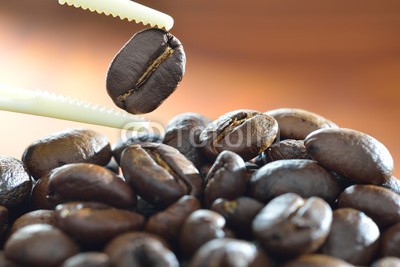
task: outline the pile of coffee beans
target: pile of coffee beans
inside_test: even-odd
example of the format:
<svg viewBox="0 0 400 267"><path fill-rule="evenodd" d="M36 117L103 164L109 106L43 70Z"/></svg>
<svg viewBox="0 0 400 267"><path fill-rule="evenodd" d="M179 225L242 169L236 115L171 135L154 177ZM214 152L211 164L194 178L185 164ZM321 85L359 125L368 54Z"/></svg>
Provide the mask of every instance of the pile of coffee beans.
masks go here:
<svg viewBox="0 0 400 267"><path fill-rule="evenodd" d="M301 109L284 108L263 112L252 110L235 110L212 120L196 113L182 113L171 119L163 133L141 132L111 145L103 134L87 129L69 129L43 137L26 148L21 160L0 155L0 266L17 267L84 267L182 266L195 267L218 266L224 267L373 266L400 266L400 180L393 176L394 161L384 145L369 135L355 130L342 128L320 115ZM107 91L119 106L133 113L144 113L154 109L175 90L184 72L185 57L181 43L174 36L161 30L149 29L135 35L113 60L107 78Z"/></svg>

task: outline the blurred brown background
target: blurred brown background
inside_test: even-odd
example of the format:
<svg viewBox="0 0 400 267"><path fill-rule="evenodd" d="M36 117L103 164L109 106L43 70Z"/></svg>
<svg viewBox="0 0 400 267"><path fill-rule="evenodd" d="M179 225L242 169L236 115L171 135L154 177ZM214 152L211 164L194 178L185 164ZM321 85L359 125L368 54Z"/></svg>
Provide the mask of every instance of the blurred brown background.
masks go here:
<svg viewBox="0 0 400 267"><path fill-rule="evenodd" d="M172 15L176 23L171 32L181 40L187 53L187 66L185 78L175 93L158 109L145 117L164 124L178 113L190 111L202 113L213 119L230 110L245 108L263 111L281 107L292 107L303 108L320 114L332 120L341 126L355 129L372 135L388 147L395 159L395 165L400 162L400 123L400 0L323 1L251 0L242 1L212 0L193 1L185 0L165 1L138 1ZM107 106L114 107L105 90L104 83L106 71L113 56L132 35L146 27L65 6L59 6L56 0L26 0L12 1L0 0L0 83L31 89L39 88L76 97ZM25 147L42 136L70 127L88 127L106 134L112 143L119 137L119 131L108 128L0 111L1 131L0 154L20 157ZM395 175L400 176L399 166Z"/></svg>

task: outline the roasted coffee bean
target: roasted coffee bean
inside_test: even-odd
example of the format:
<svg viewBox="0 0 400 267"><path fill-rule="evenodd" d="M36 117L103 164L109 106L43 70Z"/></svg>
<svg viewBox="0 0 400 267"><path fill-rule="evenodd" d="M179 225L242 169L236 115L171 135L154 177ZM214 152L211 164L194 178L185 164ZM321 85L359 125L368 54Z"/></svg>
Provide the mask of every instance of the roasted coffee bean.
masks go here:
<svg viewBox="0 0 400 267"><path fill-rule="evenodd" d="M161 237L168 241L177 239L183 224L187 217L193 212L201 207L199 200L195 197L186 195L181 198L176 202L168 207L167 209L156 214L150 217L146 224L145 230L152 233L156 234Z"/></svg>
<svg viewBox="0 0 400 267"><path fill-rule="evenodd" d="M382 258L374 262L371 266L372 267L399 267L400 265L400 258L396 257L384 257L386 258Z"/></svg>
<svg viewBox="0 0 400 267"><path fill-rule="evenodd" d="M252 222L255 217L264 206L264 204L252 198L243 196L238 198L234 200L228 200L220 198L213 202L211 209L219 213L225 218L227 226L234 231L235 235L236 236L241 238L248 239L252 237Z"/></svg>
<svg viewBox="0 0 400 267"><path fill-rule="evenodd" d="M91 163L99 165L105 165L111 160L111 148L106 137L94 131L86 129L68 129L63 131L49 135L31 144L24 152L22 159L27 168L29 173L33 178L38 179L55 168L70 163Z"/></svg>
<svg viewBox="0 0 400 267"><path fill-rule="evenodd" d="M179 241L181 250L188 256L192 255L199 248L204 244L209 241L213 239L219 238L230 237L231 233L227 233L225 227L226 220L219 214L210 210L200 209L190 214L184 223L181 230Z"/></svg>
<svg viewBox="0 0 400 267"><path fill-rule="evenodd" d="M225 114L221 116L216 120L209 124L207 126L202 132L199 137L200 143L204 145L203 150L206 156L213 160L216 158L219 153L225 150L229 150L234 152L241 156L246 161L255 157L261 152L271 145L275 139L278 133L278 124L274 118L259 112L251 110L237 110Z"/></svg>
<svg viewBox="0 0 400 267"><path fill-rule="evenodd" d="M396 257L400 258L400 223L397 223L385 231L382 236L381 245L381 252L382 256L387 257Z"/></svg>
<svg viewBox="0 0 400 267"><path fill-rule="evenodd" d="M75 254L79 251L78 247L73 240L72 240L60 230L48 224L36 224L32 225L29 225L19 229L11 235L5 244L4 248L5 256L12 261L24 266L41 267L45 266L52 267L56 267L63 263L66 259Z"/></svg>
<svg viewBox="0 0 400 267"><path fill-rule="evenodd" d="M36 210L26 213L17 219L16 219L12 225L10 232L12 233L19 229L28 225L37 224L47 224L55 226L55 223L54 210Z"/></svg>
<svg viewBox="0 0 400 267"><path fill-rule="evenodd" d="M354 185L348 188L338 197L338 207L343 208L345 207L352 208L362 211L367 215L381 228L386 228L396 223L400 223L400 195L393 192L388 189L372 185Z"/></svg>
<svg viewBox="0 0 400 267"><path fill-rule="evenodd" d="M99 252L86 252L84 253L80 253L73 256L69 258L65 261L61 267L111 267L111 265L109 257L107 254Z"/></svg>
<svg viewBox="0 0 400 267"><path fill-rule="evenodd" d="M52 170L49 174L41 179L35 186L33 193L33 200L36 207L45 208L53 208L58 204L70 201L88 201L101 202L119 208L128 208L136 206L136 196L128 184L112 172L103 167L97 165L84 163L76 163L62 166Z"/></svg>
<svg viewBox="0 0 400 267"><path fill-rule="evenodd" d="M252 226L253 232L256 238L265 249L281 256L293 256L317 251L327 238L331 226L332 218L332 211L329 205L322 199L315 197L304 199L298 195L291 193L287 193L271 200L259 213L253 221Z"/></svg>
<svg viewBox="0 0 400 267"><path fill-rule="evenodd" d="M278 123L280 132L280 139L292 139L303 140L307 135L316 130L326 128L339 128L336 124L325 118L319 115L312 112L301 109L285 108L266 111L265 114L266 114L275 118Z"/></svg>
<svg viewBox="0 0 400 267"><path fill-rule="evenodd" d="M249 184L249 193L252 197L265 203L266 203L273 198L286 193L295 193L305 198L316 196L321 198L329 203L333 203L342 191L342 189L338 181L335 177L316 162L312 160L306 160L294 159L292 160L280 160L269 163L260 168L251 178Z"/></svg>
<svg viewBox="0 0 400 267"><path fill-rule="evenodd" d="M261 154L265 157L258 160L265 164L261 164L264 165L269 162L278 160L287 159L311 159L311 158L307 151L303 140L287 139L271 145L266 151Z"/></svg>
<svg viewBox="0 0 400 267"><path fill-rule="evenodd" d="M338 258L326 255L316 254L307 254L309 255L304 255L297 258L285 264L284 263L284 267L352 267L354 266Z"/></svg>
<svg viewBox="0 0 400 267"><path fill-rule="evenodd" d="M400 179L396 178L395 176L391 176L385 183L378 185L384 188L390 189L392 191L398 194L400 194Z"/></svg>
<svg viewBox="0 0 400 267"><path fill-rule="evenodd" d="M0 156L0 205L7 207L7 208L14 207L26 202L28 200L32 186L32 182L29 175L25 170L22 162L12 157L4 156Z"/></svg>
<svg viewBox="0 0 400 267"><path fill-rule="evenodd" d="M195 113L183 113L176 116L169 121L165 128L165 138L163 142L165 144L171 146L175 148L188 158L198 169L207 161L202 152L202 145L200 144L199 137L204 128L212 121L202 115Z"/></svg>
<svg viewBox="0 0 400 267"><path fill-rule="evenodd" d="M367 265L371 263L377 251L380 233L379 229L372 219L370 218L362 212L351 208L341 208L333 211L333 219L331 229L328 237L321 249L321 253L340 258L354 265Z"/></svg>
<svg viewBox="0 0 400 267"><path fill-rule="evenodd" d="M135 266L158 267L178 267L179 263L175 255L168 247L164 240L161 239L157 236L149 233L141 232L130 232L121 235L115 238L105 246L104 252L109 255L112 267L130 267Z"/></svg>
<svg viewBox="0 0 400 267"><path fill-rule="evenodd" d="M231 267L267 267L271 266L270 261L264 252L256 247L255 245L247 241L229 238L223 238L221 239L214 239L204 244L195 254L191 261L189 266L192 267L218 266Z"/></svg>
<svg viewBox="0 0 400 267"><path fill-rule="evenodd" d="M55 217L57 226L80 243L85 246L98 248L99 247L118 235L129 231L140 230L144 227L144 219L142 215L129 211L110 208L87 206L81 203L68 203L66 204L61 204L56 207Z"/></svg>
<svg viewBox="0 0 400 267"><path fill-rule="evenodd" d="M225 198L231 200L243 195L245 193L248 180L245 163L241 157L235 153L230 151L223 151L218 156L210 170L206 178L206 186L204 192L204 202L207 207L211 206L212 202L218 198Z"/></svg>
<svg viewBox="0 0 400 267"><path fill-rule="evenodd" d="M122 155L121 162L122 171L126 180L136 191L143 199L157 206L165 207L173 203L184 195L189 195L200 196L203 190L203 181L194 165L183 155L179 151L172 147L163 144L151 143L145 143L141 145L133 145L125 149Z"/></svg>
<svg viewBox="0 0 400 267"><path fill-rule="evenodd" d="M130 145L139 144L150 142L157 143L162 143L164 139L164 137L160 134L146 131L144 132L138 132L133 135L125 140L124 139L120 139L113 147L112 152L115 159L118 164L120 164L121 155L124 149L130 146Z"/></svg>
<svg viewBox="0 0 400 267"><path fill-rule="evenodd" d="M130 113L137 114L150 112L156 109L169 95L173 93L182 79L185 71L186 58L183 47L180 41L170 33L156 28L152 28L141 31L135 34L132 38L118 53L111 62L106 79L106 87L109 95L116 105Z"/></svg>
<svg viewBox="0 0 400 267"><path fill-rule="evenodd" d="M355 130L341 128L339 129L324 129L313 132L305 139L305 144L308 151L312 158L319 162L323 166L330 170L334 171L345 176L356 183L362 183L379 185L386 182L393 175L393 159L386 147L374 138L364 133L359 132Z"/></svg>

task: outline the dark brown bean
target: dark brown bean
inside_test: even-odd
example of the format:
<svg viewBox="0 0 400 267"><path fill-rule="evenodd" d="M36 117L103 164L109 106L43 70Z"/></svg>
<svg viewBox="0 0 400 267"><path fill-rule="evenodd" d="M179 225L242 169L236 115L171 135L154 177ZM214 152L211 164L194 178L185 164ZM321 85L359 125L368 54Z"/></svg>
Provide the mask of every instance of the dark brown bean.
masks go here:
<svg viewBox="0 0 400 267"><path fill-rule="evenodd" d="M211 206L212 202L218 198L225 198L231 200L243 195L245 193L248 180L245 163L241 157L235 153L230 151L223 151L218 156L210 170L206 178L206 186L204 192L204 202L207 207Z"/></svg>
<svg viewBox="0 0 400 267"><path fill-rule="evenodd" d="M0 156L0 205L7 207L7 208L14 207L26 202L28 200L31 190L32 186L32 182L21 161L18 160L12 157L4 156Z"/></svg>
<svg viewBox="0 0 400 267"><path fill-rule="evenodd" d="M199 136L200 143L204 145L204 149L203 150L206 156L213 160L216 158L219 153L225 150L229 150L234 152L241 156L246 161L255 157L261 152L271 145L275 139L278 133L278 125L275 119L269 116L259 112L251 110L238 110L224 114L207 126Z"/></svg>
<svg viewBox="0 0 400 267"><path fill-rule="evenodd" d="M61 267L111 267L111 265L109 257L107 254L99 252L83 252L85 253L80 253L73 256L69 258L65 261Z"/></svg>
<svg viewBox="0 0 400 267"><path fill-rule="evenodd" d="M65 204L61 204L56 207L55 217L57 226L80 243L86 246L98 248L116 236L125 232L142 229L144 225L144 217L134 212L133 212L111 208L96 207L85 207L85 205L80 203L69 203Z"/></svg>
<svg viewBox="0 0 400 267"><path fill-rule="evenodd" d="M295 193L305 198L316 196L321 198L330 203L333 203L342 191L339 181L329 172L313 160L308 160L295 159L291 160L280 160L269 163L260 168L251 178L249 184L249 194L256 199L266 203L273 198L286 193Z"/></svg>
<svg viewBox="0 0 400 267"><path fill-rule="evenodd" d="M223 238L221 239L215 239L206 243L197 250L190 263L190 267L220 266L227 267L267 267L272 266L269 259L264 252L251 243L243 240L228 238Z"/></svg>
<svg viewBox="0 0 400 267"><path fill-rule="evenodd" d="M189 195L200 196L203 190L203 181L194 165L184 156L180 152L174 148L163 144L149 143L145 143L141 145L133 145L125 149L122 155L121 166L125 179L136 191L143 199L157 206L165 207L173 203L184 195Z"/></svg>
<svg viewBox="0 0 400 267"><path fill-rule="evenodd" d="M324 129L313 132L305 139L305 145L310 155L323 166L330 170L334 171L345 176L356 183L362 183L379 185L386 182L393 175L393 159L390 153L385 146L374 138L366 134L350 129L339 128L341 129Z"/></svg>
<svg viewBox="0 0 400 267"><path fill-rule="evenodd" d="M164 240L161 239L157 236L149 233L141 232L130 232L121 235L115 238L105 246L104 252L109 255L113 267L130 267L135 266L158 267L179 267L179 263L175 255L168 247Z"/></svg>
<svg viewBox="0 0 400 267"><path fill-rule="evenodd" d="M337 128L338 126L329 120L315 113L305 110L301 109L287 108L281 108L279 109L271 110L264 113L275 118L278 123L280 131L280 139L292 139L303 140L307 135L316 130L326 128Z"/></svg>
<svg viewBox="0 0 400 267"><path fill-rule="evenodd" d="M161 237L168 241L175 240L178 238L181 229L184 222L189 215L196 210L201 208L200 201L195 197L186 195L182 197L176 202L171 205L165 210L158 213L150 217L146 224L145 230L152 233L156 234Z"/></svg>
<svg viewBox="0 0 400 267"><path fill-rule="evenodd" d="M322 246L321 251L324 254L340 258L345 261L355 265L366 265L370 264L376 254L378 247L378 241L380 234L379 229L372 219L370 218L362 212L351 208L341 208L333 211L333 219L330 233L324 245Z"/></svg>
<svg viewBox="0 0 400 267"><path fill-rule="evenodd" d="M45 175L53 169L69 163L91 163L99 165L106 165L110 160L112 156L110 144L105 136L91 130L85 129L69 129L49 135L31 144L24 152L22 159L28 170L29 174L33 176L33 178L38 179Z"/></svg>
<svg viewBox="0 0 400 267"><path fill-rule="evenodd" d="M174 92L184 75L186 59L183 47L179 40L169 32L154 28L150 28L137 33L128 42L118 53L111 62L109 69L107 73L106 84L107 92L116 105L130 113L137 114L150 112L157 108L168 96Z"/></svg>
<svg viewBox="0 0 400 267"><path fill-rule="evenodd" d="M307 151L303 140L286 139L279 142L280 143L275 143L268 147L264 153L266 159L264 159L265 164L268 162L285 159L311 159L311 158Z"/></svg>
<svg viewBox="0 0 400 267"><path fill-rule="evenodd" d="M47 224L55 226L54 210L35 210L30 212L26 213L17 219L16 219L12 225L10 232L12 233L19 229L28 225L37 224Z"/></svg>
<svg viewBox="0 0 400 267"><path fill-rule="evenodd" d="M179 241L181 250L187 255L190 256L195 252L204 244L212 239L228 237L225 231L225 219L219 214L211 210L199 209L190 214L190 215L185 221L181 230Z"/></svg>
<svg viewBox="0 0 400 267"><path fill-rule="evenodd" d="M24 266L41 267L45 266L52 267L56 267L63 263L64 260L77 253L79 250L74 241L73 241L60 230L48 224L36 224L32 225L29 225L19 229L11 235L5 244L4 249L6 257L14 262L15 262Z"/></svg>
<svg viewBox="0 0 400 267"><path fill-rule="evenodd" d="M284 267L351 267L354 266L338 258L332 257L332 256L317 254L310 254L308 255L304 255L297 258L285 264L284 263Z"/></svg>
<svg viewBox="0 0 400 267"><path fill-rule="evenodd" d="M400 223L394 225L385 231L382 236L381 245L381 252L382 256L387 257L396 257L400 258Z"/></svg>
<svg viewBox="0 0 400 267"><path fill-rule="evenodd" d="M265 249L281 256L293 256L317 251L327 238L331 226L332 218L332 211L329 205L322 199L315 197L304 199L297 195L292 193L287 193L271 200L259 213L255 218L252 225L253 232L256 238Z"/></svg>
<svg viewBox="0 0 400 267"><path fill-rule="evenodd" d="M386 228L396 223L400 223L400 195L397 194L388 189L372 185L354 185L347 188L338 198L338 207L342 208L347 207L356 209L362 211L367 215L381 228Z"/></svg>

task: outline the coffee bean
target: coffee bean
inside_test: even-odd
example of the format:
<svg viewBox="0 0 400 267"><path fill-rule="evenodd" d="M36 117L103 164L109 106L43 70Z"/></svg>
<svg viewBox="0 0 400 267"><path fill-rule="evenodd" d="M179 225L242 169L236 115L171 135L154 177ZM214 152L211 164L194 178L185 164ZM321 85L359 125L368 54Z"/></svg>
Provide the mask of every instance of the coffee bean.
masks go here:
<svg viewBox="0 0 400 267"><path fill-rule="evenodd" d="M293 256L306 253L311 253L317 251L327 238L331 226L332 218L332 211L328 204L322 199L315 197L304 199L297 195L292 193L287 193L271 200L259 213L253 221L252 226L253 232L256 238L265 249L281 256Z"/></svg>
<svg viewBox="0 0 400 267"><path fill-rule="evenodd" d="M304 255L297 258L285 264L284 263L284 267L352 267L354 266L338 258L326 255L316 254L307 254L309 255Z"/></svg>
<svg viewBox="0 0 400 267"><path fill-rule="evenodd" d="M34 188L33 193L33 200L36 207L51 209L58 204L70 201L87 201L102 202L118 208L128 208L136 206L136 196L130 186L113 173L105 168L97 165L84 163L76 163L62 166L52 170L49 174L41 178Z"/></svg>
<svg viewBox="0 0 400 267"><path fill-rule="evenodd" d="M145 143L141 145L133 145L125 149L122 155L121 162L122 171L126 180L136 191L143 199L157 206L165 207L173 203L184 195L200 196L203 190L202 185L203 181L194 165L187 159L180 152L174 148L163 144L149 143Z"/></svg>
<svg viewBox="0 0 400 267"><path fill-rule="evenodd" d="M143 266L150 267L179 267L179 263L175 255L168 247L164 240L161 239L157 236L149 233L141 232L130 232L118 236L108 243L104 250L105 253L109 255L113 267Z"/></svg>
<svg viewBox="0 0 400 267"><path fill-rule="evenodd" d="M200 143L204 145L204 154L211 159L215 159L219 153L225 150L229 150L234 152L241 156L246 161L255 157L261 152L271 145L275 139L278 133L278 125L275 119L269 116L259 112L251 110L237 110L225 114L221 116L216 120L209 124L207 126L202 132L199 137Z"/></svg>
<svg viewBox="0 0 400 267"><path fill-rule="evenodd" d="M393 175L393 159L386 147L374 138L364 133L359 132L355 130L342 128L338 129L324 129L313 132L305 139L305 144L308 151L312 158L319 162L323 166L329 169L345 176L356 183L362 183L379 185L386 182Z"/></svg>
<svg viewBox="0 0 400 267"><path fill-rule="evenodd" d="M234 200L228 200L220 198L213 202L211 209L212 210L222 215L225 219L228 227L234 231L235 236L239 237L243 239L250 239L252 236L252 222L255 217L264 206L264 204L256 200L249 197L242 196Z"/></svg>
<svg viewBox="0 0 400 267"><path fill-rule="evenodd" d="M372 267L396 267L400 266L400 259L396 257L384 257L386 258L382 258L374 262L371 266Z"/></svg>
<svg viewBox="0 0 400 267"><path fill-rule="evenodd" d="M339 128L336 124L325 118L319 115L309 111L301 109L287 108L281 108L279 109L271 110L264 113L275 118L278 123L280 132L280 139L292 139L303 140L307 135L316 130L326 128Z"/></svg>
<svg viewBox="0 0 400 267"><path fill-rule="evenodd" d="M125 232L142 229L144 225L144 217L134 212L133 212L111 208L87 206L83 203L69 203L65 204L61 204L56 207L55 217L57 226L80 243L85 246L98 248L116 236Z"/></svg>
<svg viewBox="0 0 400 267"><path fill-rule="evenodd" d="M397 223L385 231L382 236L381 245L381 252L382 256L387 257L391 256L400 258L400 223Z"/></svg>
<svg viewBox="0 0 400 267"><path fill-rule="evenodd" d="M225 219L219 214L211 210L199 209L190 214L184 223L182 227L179 240L181 249L186 255L190 256L195 252L204 244L209 241L213 239L220 238L229 237L225 231Z"/></svg>
<svg viewBox="0 0 400 267"><path fill-rule="evenodd" d="M316 162L311 160L292 159L294 160L281 160L272 162L265 165L256 172L251 178L249 184L249 193L252 197L265 203L266 203L273 198L286 193L294 193L298 194L302 197L306 198L314 196L320 197L329 203L333 203L342 191L341 187L338 181L335 177Z"/></svg>
<svg viewBox="0 0 400 267"><path fill-rule="evenodd" d="M107 139L105 136L91 130L83 129L69 129L49 135L31 144L24 152L22 159L27 168L29 173L33 178L38 179L55 168L70 163L91 163L99 165L105 165L111 160L111 149Z"/></svg>
<svg viewBox="0 0 400 267"><path fill-rule="evenodd" d="M106 87L109 95L116 105L130 113L137 114L150 112L157 108L168 96L174 92L184 75L186 59L183 47L180 41L170 33L155 28L147 29L135 34L132 38L118 53L112 61L108 70L106 80Z"/></svg>
<svg viewBox="0 0 400 267"><path fill-rule="evenodd" d="M253 244L247 241L229 238L223 238L221 239L215 239L206 243L196 252L191 261L189 266L192 267L216 266L233 267L267 267L272 266L269 259L263 251L259 249Z"/></svg>
<svg viewBox="0 0 400 267"><path fill-rule="evenodd" d="M99 252L83 252L85 253L80 253L73 256L69 258L65 261L61 267L111 267L110 260L107 254Z"/></svg>
<svg viewBox="0 0 400 267"><path fill-rule="evenodd" d="M52 210L34 210L23 215L13 222L10 232L12 233L19 229L28 225L37 224L48 224L54 226L55 226L55 222L54 211Z"/></svg>
<svg viewBox="0 0 400 267"><path fill-rule="evenodd" d="M353 208L363 212L371 218L379 227L384 228L388 227L396 223L400 223L400 195L393 192L388 189L372 185L354 185L348 188L338 197L338 207L342 208L345 207Z"/></svg>
<svg viewBox="0 0 400 267"><path fill-rule="evenodd" d="M311 158L307 151L303 140L288 139L280 141L279 143L273 144L269 147L262 154L266 158L262 159L264 165L269 162L278 160L287 159L311 159Z"/></svg>
<svg viewBox="0 0 400 267"><path fill-rule="evenodd" d="M17 206L24 203L28 200L32 186L32 182L28 174L25 170L22 162L12 157L4 156L0 156L0 205L4 206L8 208Z"/></svg>
<svg viewBox="0 0 400 267"><path fill-rule="evenodd" d="M19 229L11 235L5 244L4 248L5 256L12 261L24 266L41 267L45 266L52 267L56 267L63 263L64 260L77 253L79 250L74 241L73 241L60 230L48 224L35 224L33 225L29 225Z"/></svg>
<svg viewBox="0 0 400 267"><path fill-rule="evenodd" d="M204 129L211 121L211 120L202 115L195 113L183 113L176 116L169 121L165 128L165 138L163 142L164 144L169 145L179 150L186 157L198 168L200 167L207 161L204 156L202 152L202 145L199 140L199 136Z"/></svg>
<svg viewBox="0 0 400 267"><path fill-rule="evenodd" d="M321 251L324 254L340 258L345 261L355 265L367 265L371 263L377 251L378 245L378 241L380 234L379 229L372 219L360 211L349 208L341 208L333 211L333 219L330 233L324 245L322 246Z"/></svg>
<svg viewBox="0 0 400 267"><path fill-rule="evenodd" d="M230 151L223 151L218 156L210 170L206 178L206 186L204 192L204 201L207 207L211 206L212 202L218 198L225 198L230 200L241 196L245 193L248 180L245 163L241 157L235 153Z"/></svg>
<svg viewBox="0 0 400 267"><path fill-rule="evenodd" d="M145 230L152 233L156 234L161 237L168 241L177 239L179 235L180 231L185 220L190 214L201 207L199 201L196 197L187 195L182 197L176 202L170 205L167 209L156 214L150 217L146 224Z"/></svg>

